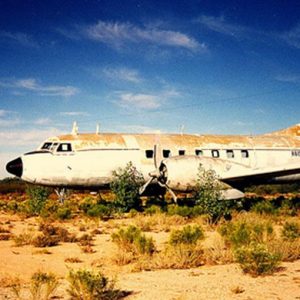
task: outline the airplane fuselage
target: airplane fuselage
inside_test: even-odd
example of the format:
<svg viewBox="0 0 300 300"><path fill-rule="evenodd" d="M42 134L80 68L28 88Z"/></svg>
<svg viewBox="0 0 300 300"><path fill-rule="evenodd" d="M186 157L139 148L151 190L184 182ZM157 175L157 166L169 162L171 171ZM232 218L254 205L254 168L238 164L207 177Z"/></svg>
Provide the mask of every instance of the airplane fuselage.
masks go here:
<svg viewBox="0 0 300 300"><path fill-rule="evenodd" d="M272 134L253 136L221 135L156 134L116 134L112 133L90 134L70 134L50 138L43 142L39 148L35 151L24 154L19 159L8 163L7 168L9 172L18 176L25 181L41 185L58 187L99 189L108 187L112 179L112 173L119 168L124 168L130 161L143 175L146 181L149 177L149 173L154 167L155 145L160 145L159 152L162 161L179 156L180 158L193 156L201 158L211 158L211 162L223 161L228 164L251 170L280 167L286 165L300 164L300 152L299 125L296 125L296 134L287 134L290 132L282 131ZM300 173L295 173L282 176L274 176L260 182L288 182L300 180Z"/></svg>

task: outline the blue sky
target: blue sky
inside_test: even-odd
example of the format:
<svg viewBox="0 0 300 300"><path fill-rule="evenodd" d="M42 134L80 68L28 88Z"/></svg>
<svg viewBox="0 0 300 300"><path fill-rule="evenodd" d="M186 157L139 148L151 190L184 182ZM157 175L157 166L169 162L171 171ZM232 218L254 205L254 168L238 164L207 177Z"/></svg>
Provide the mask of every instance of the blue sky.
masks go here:
<svg viewBox="0 0 300 300"><path fill-rule="evenodd" d="M243 134L257 134L283 128L300 122L300 1L212 1L206 0L174 1L118 1L110 0L92 1L27 1L5 0L0 2L0 177L7 176L4 167L7 160L36 147L49 136L70 131L74 120L78 122L80 132L94 131L99 121L102 132L179 132L181 124L185 126L185 132L194 133Z"/></svg>

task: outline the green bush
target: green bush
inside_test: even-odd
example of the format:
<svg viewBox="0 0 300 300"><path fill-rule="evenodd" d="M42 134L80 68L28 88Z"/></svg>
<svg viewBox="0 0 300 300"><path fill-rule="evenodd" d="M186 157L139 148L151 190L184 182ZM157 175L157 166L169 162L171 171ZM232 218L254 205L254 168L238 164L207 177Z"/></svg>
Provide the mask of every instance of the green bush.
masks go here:
<svg viewBox="0 0 300 300"><path fill-rule="evenodd" d="M14 200L10 201L7 203L7 209L12 212L16 213L18 210L18 202Z"/></svg>
<svg viewBox="0 0 300 300"><path fill-rule="evenodd" d="M26 192L29 198L29 203L28 201L29 208L29 212L33 215L39 215L45 205L46 201L48 198L50 194L50 190L47 188L39 186L31 186L26 189Z"/></svg>
<svg viewBox="0 0 300 300"><path fill-rule="evenodd" d="M152 205L144 209L144 213L147 215L153 215L159 213L163 212L162 211L160 206L154 205Z"/></svg>
<svg viewBox="0 0 300 300"><path fill-rule="evenodd" d="M70 208L66 207L60 207L57 209L56 216L57 218L61 220L63 220L70 219L72 215L72 212Z"/></svg>
<svg viewBox="0 0 300 300"><path fill-rule="evenodd" d="M91 217L98 217L101 219L107 219L111 217L113 213L113 209L111 206L102 204L96 204L91 206L87 209L86 214Z"/></svg>
<svg viewBox="0 0 300 300"><path fill-rule="evenodd" d="M243 246L249 246L251 242L263 243L271 240L274 236L274 232L273 228L271 224L267 222L247 221L241 220L243 221L235 221L229 222L221 226L219 230L221 235L225 238L226 242L235 248Z"/></svg>
<svg viewBox="0 0 300 300"><path fill-rule="evenodd" d="M187 225L181 230L176 230L172 231L170 236L169 243L170 245L175 246L181 244L193 244L195 245L198 241L199 240L204 239L204 235L203 230L201 227L196 225L194 226Z"/></svg>
<svg viewBox="0 0 300 300"><path fill-rule="evenodd" d="M205 170L200 163L199 168L198 177L195 192L195 204L199 207L199 211L203 214L207 214L211 218L212 222L216 222L223 216L228 213L228 204L223 200L222 195L222 185L217 176L214 170L208 169L210 170Z"/></svg>
<svg viewBox="0 0 300 300"><path fill-rule="evenodd" d="M275 271L279 264L280 260L280 255L276 253L272 253L267 249L266 245L254 242L247 246L243 246L235 250L235 255L236 261L239 263L242 269L245 273L249 273L253 275L271 274Z"/></svg>
<svg viewBox="0 0 300 300"><path fill-rule="evenodd" d="M251 210L257 213L262 214L269 214L274 215L276 212L276 210L274 206L270 201L264 200L262 201L261 201L252 206Z"/></svg>
<svg viewBox="0 0 300 300"><path fill-rule="evenodd" d="M136 254L146 254L151 255L156 251L153 239L150 237L146 237L139 228L136 227L131 225L127 228L126 229L122 228L117 232L116 232L111 235L112 239L112 241L116 243L120 249L124 251L129 252Z"/></svg>
<svg viewBox="0 0 300 300"><path fill-rule="evenodd" d="M283 227L282 231L282 235L283 239L288 240L294 240L300 237L300 227L299 223L295 222L286 222Z"/></svg>
<svg viewBox="0 0 300 300"><path fill-rule="evenodd" d="M68 292L72 300L91 300L95 299L110 300L119 299L126 296L128 293L115 289L115 280L111 280L103 275L101 272L95 272L87 270L79 270L75 271L71 270L68 275L69 287Z"/></svg>
<svg viewBox="0 0 300 300"><path fill-rule="evenodd" d="M121 211L126 212L133 208L139 210L141 205L139 190L140 186L144 183L144 179L142 175L138 172L130 161L124 169L120 168L116 171L113 172L113 179L110 185L111 190L115 194L115 198L114 203Z"/></svg>

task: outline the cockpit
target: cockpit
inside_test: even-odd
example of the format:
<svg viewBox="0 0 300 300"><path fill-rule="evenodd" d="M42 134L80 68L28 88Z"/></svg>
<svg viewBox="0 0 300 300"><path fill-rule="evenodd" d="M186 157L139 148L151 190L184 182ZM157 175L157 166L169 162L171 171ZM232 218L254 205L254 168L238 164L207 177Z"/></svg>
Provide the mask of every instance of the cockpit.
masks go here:
<svg viewBox="0 0 300 300"><path fill-rule="evenodd" d="M67 143L49 142L45 142L40 148L41 151L48 151L53 153L55 152L59 153L63 152L64 153L69 152L73 152L71 143Z"/></svg>

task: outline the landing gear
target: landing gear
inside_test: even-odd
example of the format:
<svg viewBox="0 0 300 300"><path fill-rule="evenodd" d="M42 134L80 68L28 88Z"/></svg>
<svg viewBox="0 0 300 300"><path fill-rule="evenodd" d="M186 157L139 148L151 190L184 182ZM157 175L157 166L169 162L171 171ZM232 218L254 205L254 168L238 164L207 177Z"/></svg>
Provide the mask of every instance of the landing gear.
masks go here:
<svg viewBox="0 0 300 300"><path fill-rule="evenodd" d="M66 189L64 188L57 188L56 190L55 188L55 193L57 194L59 202L62 204L63 204L66 197Z"/></svg>

